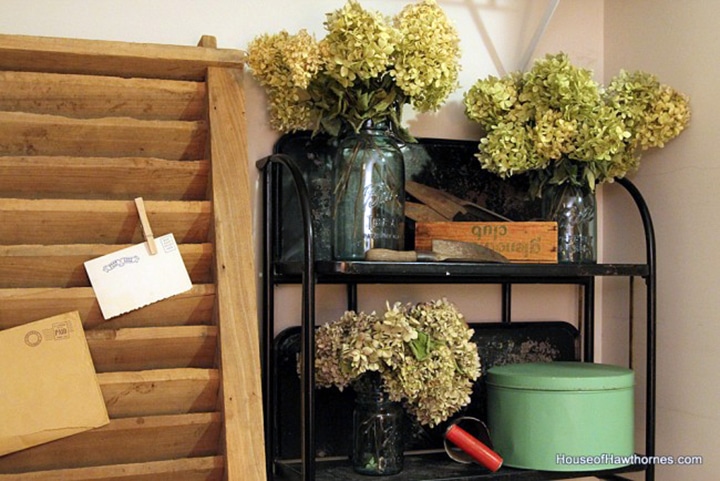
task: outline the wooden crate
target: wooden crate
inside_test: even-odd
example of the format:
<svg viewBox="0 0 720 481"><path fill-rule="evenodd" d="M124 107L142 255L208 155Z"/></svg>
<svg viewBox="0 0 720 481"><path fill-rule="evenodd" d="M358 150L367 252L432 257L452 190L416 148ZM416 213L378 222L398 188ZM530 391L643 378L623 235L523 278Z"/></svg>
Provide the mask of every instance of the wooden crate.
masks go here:
<svg viewBox="0 0 720 481"><path fill-rule="evenodd" d="M415 229L415 249L420 250L431 250L433 239L442 239L462 241L479 244L494 250L502 254L512 262L539 263L557 263L557 223L553 222L417 222Z"/></svg>
<svg viewBox="0 0 720 481"><path fill-rule="evenodd" d="M111 420L108 426L0 457L0 480L265 480L265 466L261 381L251 211L242 84L243 52L216 48L213 37L203 37L198 47L0 35L0 329L4 329L64 312L79 310ZM174 233L194 286L187 292L105 322L83 267L85 261L143 240L133 198L143 196L154 234Z"/></svg>

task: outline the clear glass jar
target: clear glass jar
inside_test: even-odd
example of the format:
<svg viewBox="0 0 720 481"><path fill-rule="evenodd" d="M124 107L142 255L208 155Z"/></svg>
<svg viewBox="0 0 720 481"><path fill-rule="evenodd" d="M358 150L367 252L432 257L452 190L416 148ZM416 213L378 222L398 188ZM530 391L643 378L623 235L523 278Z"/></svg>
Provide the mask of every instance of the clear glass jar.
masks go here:
<svg viewBox="0 0 720 481"><path fill-rule="evenodd" d="M340 141L335 159L334 171L333 234L333 258L340 260L363 260L366 250L373 248L404 249L405 211L405 172L403 155L397 142L385 123L374 123L367 121L358 133L352 132Z"/></svg>
<svg viewBox="0 0 720 481"><path fill-rule="evenodd" d="M595 193L587 186L582 186L566 183L551 188L544 194L543 205L543 215L546 220L556 221L558 225L558 263L595 263L597 259L597 214Z"/></svg>
<svg viewBox="0 0 720 481"><path fill-rule="evenodd" d="M390 475L399 473L403 470L404 454L403 427L404 411L401 403L390 401L386 393L382 390L379 378L373 373L365 376L359 383L360 387L356 386L357 395L353 413L353 436L351 461L354 471L368 475Z"/></svg>

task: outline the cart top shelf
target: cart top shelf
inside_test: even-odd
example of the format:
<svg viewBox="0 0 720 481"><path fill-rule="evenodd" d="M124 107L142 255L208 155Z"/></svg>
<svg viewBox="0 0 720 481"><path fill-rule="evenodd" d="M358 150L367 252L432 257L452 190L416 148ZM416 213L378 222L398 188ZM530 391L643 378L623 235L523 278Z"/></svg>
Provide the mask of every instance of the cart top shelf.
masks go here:
<svg viewBox="0 0 720 481"><path fill-rule="evenodd" d="M379 262L357 261L316 261L315 272L319 282L360 283L370 282L375 283L393 282L416 283L444 283L483 282L490 283L510 281L514 283L550 282L561 283L584 283L586 279L598 276L631 276L646 277L649 273L648 265L643 264L504 264L461 262ZM298 278L303 272L303 262L279 262L275 264L276 274L275 282L298 282Z"/></svg>

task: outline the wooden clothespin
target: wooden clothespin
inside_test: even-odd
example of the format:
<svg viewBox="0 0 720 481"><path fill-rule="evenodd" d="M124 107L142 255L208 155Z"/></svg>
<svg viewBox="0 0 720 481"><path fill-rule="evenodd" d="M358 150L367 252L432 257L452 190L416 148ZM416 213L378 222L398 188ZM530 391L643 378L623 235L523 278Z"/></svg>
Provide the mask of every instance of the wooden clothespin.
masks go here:
<svg viewBox="0 0 720 481"><path fill-rule="evenodd" d="M151 229L147 215L142 197L138 197L134 199L138 212L142 227L143 235L148 244L150 254L153 255L157 254L157 249L153 233Z"/></svg>

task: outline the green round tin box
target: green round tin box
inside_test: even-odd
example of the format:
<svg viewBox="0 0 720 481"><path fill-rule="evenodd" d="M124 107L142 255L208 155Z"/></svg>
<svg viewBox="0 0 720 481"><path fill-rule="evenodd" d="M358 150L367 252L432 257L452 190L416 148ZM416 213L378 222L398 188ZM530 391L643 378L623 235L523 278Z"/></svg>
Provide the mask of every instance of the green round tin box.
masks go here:
<svg viewBox="0 0 720 481"><path fill-rule="evenodd" d="M634 454L634 373L631 369L605 364L573 362L548 362L503 365L492 367L487 374L487 389L488 425L495 450L503 457L505 466L548 471L592 471L616 468L630 464L626 459Z"/></svg>

